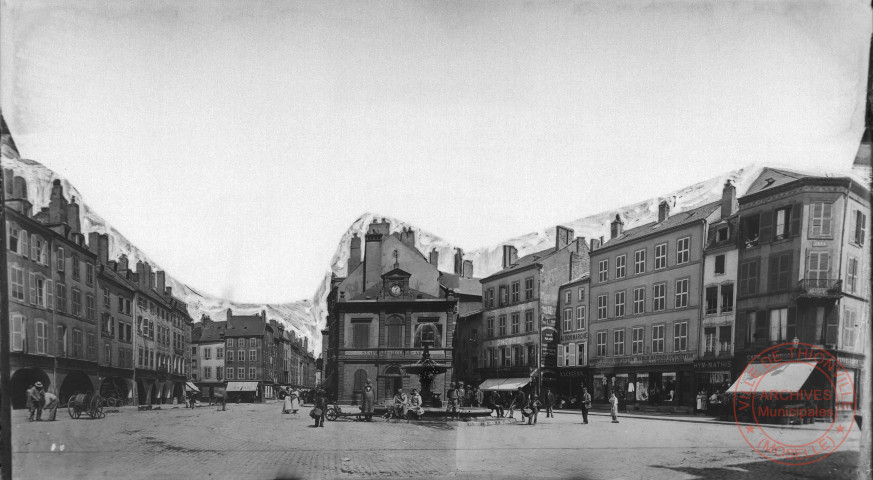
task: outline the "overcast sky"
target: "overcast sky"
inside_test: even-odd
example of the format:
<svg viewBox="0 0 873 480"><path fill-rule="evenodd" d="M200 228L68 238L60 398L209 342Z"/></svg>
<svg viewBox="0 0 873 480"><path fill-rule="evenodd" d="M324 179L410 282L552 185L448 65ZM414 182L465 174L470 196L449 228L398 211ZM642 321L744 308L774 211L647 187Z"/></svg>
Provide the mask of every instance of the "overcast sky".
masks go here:
<svg viewBox="0 0 873 480"><path fill-rule="evenodd" d="M286 301L312 297L343 232L362 212L396 216L470 249L658 195L748 164L850 167L861 135L871 21L869 1L799 2L614 1L254 2L103 2L71 7L64 2L2 1L2 110L23 157L37 160L68 178L96 211L177 278L199 289L243 301Z"/></svg>

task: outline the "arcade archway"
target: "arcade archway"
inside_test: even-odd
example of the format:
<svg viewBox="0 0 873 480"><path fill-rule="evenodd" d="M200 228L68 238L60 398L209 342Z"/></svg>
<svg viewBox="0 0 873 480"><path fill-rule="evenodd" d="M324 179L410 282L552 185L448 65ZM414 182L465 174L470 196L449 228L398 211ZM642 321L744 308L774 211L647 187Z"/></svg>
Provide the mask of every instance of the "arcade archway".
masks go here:
<svg viewBox="0 0 873 480"><path fill-rule="evenodd" d="M122 377L115 376L111 376L103 379L100 386L99 393L102 397L107 398L113 397L119 399L128 399L129 393L126 380Z"/></svg>
<svg viewBox="0 0 873 480"><path fill-rule="evenodd" d="M21 409L26 408L26 390L36 382L41 382L43 386L43 391L49 391L50 381L48 375L40 369L36 368L21 368L14 373L11 378L12 404L12 409Z"/></svg>
<svg viewBox="0 0 873 480"><path fill-rule="evenodd" d="M79 371L75 371L66 375L66 376L61 384L59 395L59 399L62 405L66 403L70 396L77 394L92 394L94 391L93 385L89 377L83 372Z"/></svg>

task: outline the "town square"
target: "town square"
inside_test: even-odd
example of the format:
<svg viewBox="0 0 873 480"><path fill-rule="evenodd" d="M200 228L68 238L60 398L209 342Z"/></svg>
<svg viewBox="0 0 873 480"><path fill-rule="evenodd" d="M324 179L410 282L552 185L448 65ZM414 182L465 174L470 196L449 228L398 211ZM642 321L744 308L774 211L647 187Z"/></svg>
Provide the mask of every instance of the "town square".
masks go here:
<svg viewBox="0 0 873 480"><path fill-rule="evenodd" d="M3 0L0 5L0 266L0 480L43 478L291 478L873 479L870 371L873 219L873 4L871 0L793 1L557 0L553 1L147 0Z"/></svg>

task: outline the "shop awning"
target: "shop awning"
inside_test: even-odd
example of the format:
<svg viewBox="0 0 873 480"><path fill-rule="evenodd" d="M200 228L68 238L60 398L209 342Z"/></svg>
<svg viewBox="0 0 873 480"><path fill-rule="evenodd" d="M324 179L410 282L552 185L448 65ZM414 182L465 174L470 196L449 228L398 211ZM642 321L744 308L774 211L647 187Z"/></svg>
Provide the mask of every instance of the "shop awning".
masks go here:
<svg viewBox="0 0 873 480"><path fill-rule="evenodd" d="M815 368L814 363L793 362L776 366L761 364L749 364L740 377L726 392L731 393L794 392L799 391Z"/></svg>
<svg viewBox="0 0 873 480"><path fill-rule="evenodd" d="M191 382L186 382L186 390L189 392L200 392L199 388Z"/></svg>
<svg viewBox="0 0 873 480"><path fill-rule="evenodd" d="M226 390L228 392L233 392L240 391L238 392L249 391L257 391L258 386L258 382L228 382Z"/></svg>
<svg viewBox="0 0 873 480"><path fill-rule="evenodd" d="M481 383L479 388L484 391L513 391L528 384L530 380L529 376L524 378L488 379Z"/></svg>

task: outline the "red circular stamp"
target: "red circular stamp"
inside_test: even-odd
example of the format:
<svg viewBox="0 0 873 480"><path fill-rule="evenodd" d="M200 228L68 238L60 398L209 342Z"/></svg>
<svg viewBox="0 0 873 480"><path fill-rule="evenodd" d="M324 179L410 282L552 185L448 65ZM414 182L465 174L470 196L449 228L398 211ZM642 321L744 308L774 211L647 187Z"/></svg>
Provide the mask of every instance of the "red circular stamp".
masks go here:
<svg viewBox="0 0 873 480"><path fill-rule="evenodd" d="M732 407L738 429L749 446L763 457L774 462L786 465L805 465L822 460L837 450L851 433L854 422L856 396L852 377L834 355L816 346L802 343L788 343L770 347L756 356L746 367L740 377L728 391L732 396Z"/></svg>

